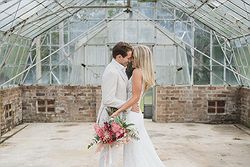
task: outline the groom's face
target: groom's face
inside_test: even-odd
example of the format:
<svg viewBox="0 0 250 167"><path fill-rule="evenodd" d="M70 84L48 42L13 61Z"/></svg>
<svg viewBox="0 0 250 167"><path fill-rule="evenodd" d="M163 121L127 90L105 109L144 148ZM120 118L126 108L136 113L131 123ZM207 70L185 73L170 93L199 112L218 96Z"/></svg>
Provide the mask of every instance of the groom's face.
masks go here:
<svg viewBox="0 0 250 167"><path fill-rule="evenodd" d="M118 55L118 57L117 61L122 65L125 67L127 67L128 63L131 62L133 57L132 56L132 51L128 51L127 54L127 56L123 58L121 55Z"/></svg>

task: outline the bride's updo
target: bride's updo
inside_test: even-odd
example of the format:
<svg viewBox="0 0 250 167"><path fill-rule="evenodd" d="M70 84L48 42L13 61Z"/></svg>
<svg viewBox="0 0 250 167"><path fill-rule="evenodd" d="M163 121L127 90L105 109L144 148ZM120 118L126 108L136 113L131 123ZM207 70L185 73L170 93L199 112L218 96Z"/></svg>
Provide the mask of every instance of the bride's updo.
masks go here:
<svg viewBox="0 0 250 167"><path fill-rule="evenodd" d="M142 70L143 79L144 89L145 91L149 89L151 87L155 85L154 69L153 66L152 52L151 52L150 48L144 45L139 45L132 48L134 49L133 52L134 61L133 64L134 68L138 68Z"/></svg>

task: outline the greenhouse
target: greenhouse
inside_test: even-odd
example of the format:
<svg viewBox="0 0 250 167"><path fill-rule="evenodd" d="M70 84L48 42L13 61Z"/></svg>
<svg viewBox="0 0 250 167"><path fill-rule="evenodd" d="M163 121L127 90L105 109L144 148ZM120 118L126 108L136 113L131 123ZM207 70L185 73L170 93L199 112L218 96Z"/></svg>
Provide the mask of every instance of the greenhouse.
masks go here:
<svg viewBox="0 0 250 167"><path fill-rule="evenodd" d="M245 0L0 0L0 167L26 166L89 167L98 166L98 159L94 150L86 150L85 146L90 142L94 130L93 125L97 121L98 113L103 101L103 83L108 81L103 80L104 71L114 58L112 57L113 51L117 43L122 41L128 43L133 47L145 45L152 51L155 79L155 85L145 92L139 106L143 114L146 128L160 158L166 166L177 167L181 166L194 167L221 167L225 166L234 167L245 167L249 165L250 141L250 0Z"/></svg>

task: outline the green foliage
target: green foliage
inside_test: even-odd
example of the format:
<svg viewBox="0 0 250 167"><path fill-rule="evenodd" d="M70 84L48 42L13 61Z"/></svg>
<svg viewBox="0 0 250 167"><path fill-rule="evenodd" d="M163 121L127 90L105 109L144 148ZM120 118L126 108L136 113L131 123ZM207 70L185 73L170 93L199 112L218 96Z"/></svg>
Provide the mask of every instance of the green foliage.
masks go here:
<svg viewBox="0 0 250 167"><path fill-rule="evenodd" d="M100 142L99 138L100 137L96 135L92 140L92 141L87 147L88 149L95 145L96 144Z"/></svg>

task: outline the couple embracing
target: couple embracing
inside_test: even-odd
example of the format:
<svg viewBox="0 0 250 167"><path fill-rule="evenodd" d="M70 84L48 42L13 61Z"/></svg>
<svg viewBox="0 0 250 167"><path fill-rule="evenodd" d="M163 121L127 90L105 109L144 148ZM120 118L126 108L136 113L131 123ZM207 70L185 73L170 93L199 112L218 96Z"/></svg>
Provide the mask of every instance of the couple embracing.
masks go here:
<svg viewBox="0 0 250 167"><path fill-rule="evenodd" d="M143 115L139 107L143 94L146 91L155 84L154 71L153 67L152 54L151 50L147 46L141 45L132 47L131 45L125 42L118 42L113 48L112 53L113 59L107 66L103 74L101 87L102 91L102 100L97 119L97 123L101 125L112 117L121 116L126 117L126 122L134 124L134 128L138 131L140 140L136 141L131 141L128 143L123 145L123 167L164 167L164 165L158 156L144 126ZM117 147L108 147L103 149L100 155L99 167L122 167L117 163L122 160L118 156L120 149ZM129 63L132 63L133 71L130 80L126 73L126 69ZM107 112L106 107L113 107L118 109L110 116Z"/></svg>

